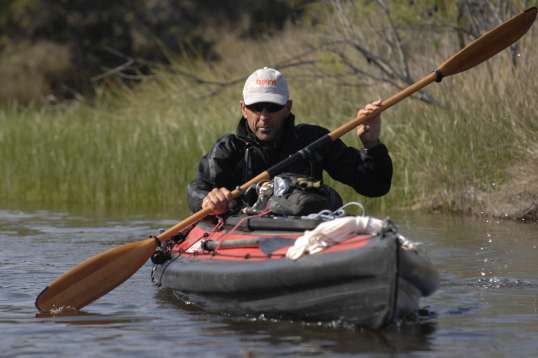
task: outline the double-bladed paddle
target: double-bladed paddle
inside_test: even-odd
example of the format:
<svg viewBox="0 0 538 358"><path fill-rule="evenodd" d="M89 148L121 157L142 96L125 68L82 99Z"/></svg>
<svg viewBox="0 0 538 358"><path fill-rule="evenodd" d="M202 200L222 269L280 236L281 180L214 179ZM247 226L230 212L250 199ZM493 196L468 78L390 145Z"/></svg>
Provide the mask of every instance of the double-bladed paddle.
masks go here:
<svg viewBox="0 0 538 358"><path fill-rule="evenodd" d="M176 234L210 214L209 209L202 209L157 236L116 247L92 257L77 265L48 285L38 296L35 303L38 310L44 312L69 309L80 309L109 292L130 277L150 258L157 246L167 241ZM368 115L354 119L329 133L277 164L232 191L232 197L237 198L249 187L261 181L270 179L292 164L306 157L312 152L327 143L335 140L374 116L435 81L440 82L442 78L467 70L490 58L516 41L527 32L536 18L537 8L533 7L507 21L473 41L442 64L437 70L398 93L383 101L379 109Z"/></svg>

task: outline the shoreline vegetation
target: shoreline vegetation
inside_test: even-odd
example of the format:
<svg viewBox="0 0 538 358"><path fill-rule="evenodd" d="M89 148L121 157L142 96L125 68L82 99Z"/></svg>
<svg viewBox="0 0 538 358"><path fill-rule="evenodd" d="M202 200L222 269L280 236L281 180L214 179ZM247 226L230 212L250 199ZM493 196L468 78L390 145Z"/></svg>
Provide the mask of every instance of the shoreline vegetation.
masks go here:
<svg viewBox="0 0 538 358"><path fill-rule="evenodd" d="M397 91L388 81L370 81L358 72L352 78L344 59L366 62L348 48L332 49L314 46L338 20L328 15L324 22L313 27L307 25L290 27L277 36L260 41L244 40L231 35L223 36L217 47L222 60L215 64L199 58L175 58L170 66L158 69L150 76L141 77L140 83L131 87L112 82L98 89L96 97L51 105L1 105L0 111L0 203L69 210L82 207L94 212L126 211L132 213L163 210L188 216L185 189L194 177L198 160L222 134L234 131L240 115L239 108L243 79L253 70L267 65L279 67L288 78L297 121L317 124L333 129L352 118L357 109L369 101L390 96ZM508 50L476 68L429 86L423 99L408 99L383 113L382 140L388 147L394 162L394 177L391 192L382 198L366 199L327 177L327 182L341 192L346 201L362 201L368 212L387 216L393 210L420 210L454 212L532 222L538 222L538 111L536 104L538 89L535 72L538 65L537 30L531 29L517 47L517 66ZM415 54L408 58L415 81L423 77L458 49L456 36L446 33L428 34L420 33L406 51ZM358 145L353 134L341 138L349 144ZM365 79L364 86L353 82Z"/></svg>

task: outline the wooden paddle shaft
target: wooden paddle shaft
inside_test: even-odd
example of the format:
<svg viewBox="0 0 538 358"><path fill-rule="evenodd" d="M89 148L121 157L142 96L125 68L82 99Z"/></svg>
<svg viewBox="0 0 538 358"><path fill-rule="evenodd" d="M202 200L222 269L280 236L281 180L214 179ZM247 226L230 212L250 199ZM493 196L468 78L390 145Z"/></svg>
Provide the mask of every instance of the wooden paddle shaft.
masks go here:
<svg viewBox="0 0 538 358"><path fill-rule="evenodd" d="M413 84L396 94L381 102L381 106L375 111L366 116L362 116L343 125L330 132L329 135L333 141L342 136L359 125L367 122L371 118L384 111L404 99L435 81L436 77L435 71L431 73L431 74Z"/></svg>

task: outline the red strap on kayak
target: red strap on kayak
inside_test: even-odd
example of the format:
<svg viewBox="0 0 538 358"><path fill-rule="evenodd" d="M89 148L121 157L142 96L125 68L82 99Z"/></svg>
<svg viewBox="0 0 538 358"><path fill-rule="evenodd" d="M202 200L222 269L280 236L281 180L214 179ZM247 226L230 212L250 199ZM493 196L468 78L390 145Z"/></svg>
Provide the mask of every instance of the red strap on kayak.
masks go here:
<svg viewBox="0 0 538 358"><path fill-rule="evenodd" d="M245 222L243 221L250 219L250 218L261 217L265 216L271 213L271 209L265 209L260 212L259 213L254 215L246 216L240 220L239 221L231 230L225 233L224 233L214 240L218 241L218 245L215 250L216 251L220 248L220 244L226 237L226 236L231 234L235 232L239 226Z"/></svg>

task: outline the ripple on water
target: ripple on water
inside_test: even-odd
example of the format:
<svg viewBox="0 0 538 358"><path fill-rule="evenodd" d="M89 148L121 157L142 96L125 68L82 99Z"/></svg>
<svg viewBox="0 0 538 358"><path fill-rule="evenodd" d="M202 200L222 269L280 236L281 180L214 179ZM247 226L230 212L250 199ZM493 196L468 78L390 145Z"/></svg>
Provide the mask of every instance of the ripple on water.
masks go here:
<svg viewBox="0 0 538 358"><path fill-rule="evenodd" d="M530 281L507 277L501 277L494 276L490 277L482 277L469 279L467 285L477 288L490 289L513 288L517 289L538 288L538 283L532 282Z"/></svg>

